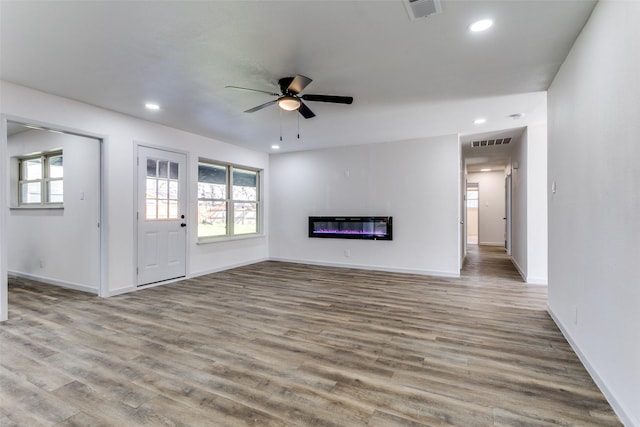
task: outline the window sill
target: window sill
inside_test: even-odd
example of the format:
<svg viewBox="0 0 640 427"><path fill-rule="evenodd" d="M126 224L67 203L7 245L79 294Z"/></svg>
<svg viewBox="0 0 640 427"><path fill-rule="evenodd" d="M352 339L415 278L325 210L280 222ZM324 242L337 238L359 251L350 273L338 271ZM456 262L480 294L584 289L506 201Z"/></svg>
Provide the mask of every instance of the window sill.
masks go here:
<svg viewBox="0 0 640 427"><path fill-rule="evenodd" d="M24 206L12 206L11 205L10 210L64 210L64 206L62 205L53 205L49 206L45 205L30 206L26 205Z"/></svg>
<svg viewBox="0 0 640 427"><path fill-rule="evenodd" d="M263 238L267 236L263 234L246 234L248 235L227 236L219 237L199 238L196 245L201 245L215 243L243 240Z"/></svg>

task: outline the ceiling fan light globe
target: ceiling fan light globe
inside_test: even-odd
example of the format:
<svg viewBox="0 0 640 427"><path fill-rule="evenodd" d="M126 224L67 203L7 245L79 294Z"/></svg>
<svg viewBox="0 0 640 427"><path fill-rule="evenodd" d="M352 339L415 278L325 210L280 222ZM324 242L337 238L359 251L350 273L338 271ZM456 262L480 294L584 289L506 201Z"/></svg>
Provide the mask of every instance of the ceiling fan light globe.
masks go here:
<svg viewBox="0 0 640 427"><path fill-rule="evenodd" d="M284 96L277 100L277 102L279 107L284 110L287 111L292 111L296 110L300 107L301 103L302 102L298 99L294 97L290 96Z"/></svg>

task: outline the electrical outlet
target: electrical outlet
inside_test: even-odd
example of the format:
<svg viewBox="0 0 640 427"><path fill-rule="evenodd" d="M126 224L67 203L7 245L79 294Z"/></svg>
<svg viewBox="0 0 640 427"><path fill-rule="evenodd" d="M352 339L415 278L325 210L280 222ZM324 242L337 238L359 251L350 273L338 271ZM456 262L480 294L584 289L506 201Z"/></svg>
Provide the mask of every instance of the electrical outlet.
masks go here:
<svg viewBox="0 0 640 427"><path fill-rule="evenodd" d="M350 249L345 249L344 252L344 256L346 257L350 257L351 255Z"/></svg>

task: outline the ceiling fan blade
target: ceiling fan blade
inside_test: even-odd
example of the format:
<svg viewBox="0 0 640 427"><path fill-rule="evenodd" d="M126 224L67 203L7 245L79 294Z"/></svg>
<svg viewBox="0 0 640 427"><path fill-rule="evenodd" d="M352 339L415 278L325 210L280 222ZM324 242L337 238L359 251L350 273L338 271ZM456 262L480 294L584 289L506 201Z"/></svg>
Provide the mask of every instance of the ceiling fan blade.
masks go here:
<svg viewBox="0 0 640 427"><path fill-rule="evenodd" d="M308 119L316 116L315 115L302 101L298 109L299 113L306 119Z"/></svg>
<svg viewBox="0 0 640 427"><path fill-rule="evenodd" d="M225 88L239 89L242 90L257 92L265 93L274 96L279 96L281 95L273 92L272 92L255 89L242 87L234 86L225 86Z"/></svg>
<svg viewBox="0 0 640 427"><path fill-rule="evenodd" d="M277 100L273 100L271 101L270 101L252 108L244 111L246 112L244 113L251 113L265 108L275 104L277 103Z"/></svg>
<svg viewBox="0 0 640 427"><path fill-rule="evenodd" d="M326 95L304 94L300 98L306 101L323 102L335 103L346 104L351 104L353 101L353 97L327 95Z"/></svg>
<svg viewBox="0 0 640 427"><path fill-rule="evenodd" d="M299 94L306 86L312 82L312 79L302 75L296 75L291 82L287 88L287 92L295 94Z"/></svg>

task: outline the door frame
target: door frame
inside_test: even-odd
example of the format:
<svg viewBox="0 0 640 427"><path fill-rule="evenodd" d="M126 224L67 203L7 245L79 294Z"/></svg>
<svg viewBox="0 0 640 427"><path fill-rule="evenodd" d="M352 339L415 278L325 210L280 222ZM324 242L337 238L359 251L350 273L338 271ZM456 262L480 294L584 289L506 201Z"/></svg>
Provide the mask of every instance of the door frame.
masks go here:
<svg viewBox="0 0 640 427"><path fill-rule="evenodd" d="M148 148L173 153L180 154L185 156L185 176L187 193L185 195L185 216L188 225L190 223L191 213L191 209L190 196L191 192L190 185L191 181L190 160L190 153L186 151L158 145L151 144L141 141L134 141L133 148L133 190L134 196L133 211L132 215L134 227L132 247L133 247L133 276L132 281L134 289L141 289L158 286L183 280L190 276L189 262L190 256L190 228L194 227L187 227L185 241L185 276L152 283L144 285L138 285L138 274L139 260L138 256L139 234L139 222L138 217L140 192L138 174L138 155L140 147Z"/></svg>
<svg viewBox="0 0 640 427"><path fill-rule="evenodd" d="M511 256L512 252L512 175L510 171L505 178L505 248L507 255Z"/></svg>

